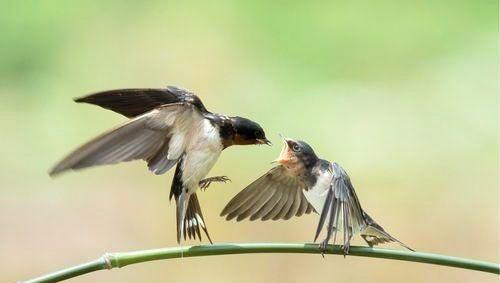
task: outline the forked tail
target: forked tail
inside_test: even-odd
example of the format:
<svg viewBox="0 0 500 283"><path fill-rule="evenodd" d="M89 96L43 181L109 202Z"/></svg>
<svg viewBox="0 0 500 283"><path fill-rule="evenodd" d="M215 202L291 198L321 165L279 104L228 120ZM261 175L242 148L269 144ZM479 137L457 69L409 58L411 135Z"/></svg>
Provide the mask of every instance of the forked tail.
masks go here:
<svg viewBox="0 0 500 283"><path fill-rule="evenodd" d="M366 223L366 227L361 231L361 235L370 247L380 244L391 242L397 242L402 246L408 249L408 250L415 251L415 250L411 248L402 242L392 236L388 233L378 224L365 212L363 210L363 215L365 219Z"/></svg>
<svg viewBox="0 0 500 283"><path fill-rule="evenodd" d="M192 195L181 194L177 200L177 240L179 244L182 239L194 239L198 238L200 241L202 240L200 227L202 229L212 245L212 241L209 235L203 216L196 193L190 194Z"/></svg>

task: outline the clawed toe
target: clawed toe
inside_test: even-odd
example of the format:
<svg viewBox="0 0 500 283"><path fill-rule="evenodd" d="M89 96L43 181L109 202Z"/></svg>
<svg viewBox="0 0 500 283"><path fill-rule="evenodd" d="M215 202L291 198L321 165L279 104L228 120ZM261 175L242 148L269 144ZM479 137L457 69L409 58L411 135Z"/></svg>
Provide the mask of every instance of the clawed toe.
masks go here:
<svg viewBox="0 0 500 283"><path fill-rule="evenodd" d="M215 180L212 181L216 181L225 183L229 181L230 182L232 182L231 179L226 176L222 176L218 177L214 177Z"/></svg>
<svg viewBox="0 0 500 283"><path fill-rule="evenodd" d="M328 245L327 241L322 241L319 246L319 247L320 252L322 256L323 258L324 256L327 252L327 245Z"/></svg>
<svg viewBox="0 0 500 283"><path fill-rule="evenodd" d="M230 180L227 176L214 176L216 177L211 177L204 179L199 182L199 186L201 190L206 190L212 183L213 182L220 182L222 183L231 182L231 178Z"/></svg>
<svg viewBox="0 0 500 283"><path fill-rule="evenodd" d="M209 186L211 182L207 180L202 180L199 182L199 186L201 190L205 190Z"/></svg>
<svg viewBox="0 0 500 283"><path fill-rule="evenodd" d="M324 240L319 245L320 254L324 257L324 255L328 253L328 248L327 250L328 245L328 241ZM349 254L350 245L348 244L346 244L341 246L341 249L343 253L344 257Z"/></svg>
<svg viewBox="0 0 500 283"><path fill-rule="evenodd" d="M349 254L349 251L350 245L348 244L344 245L343 244L342 249L344 257L348 254Z"/></svg>

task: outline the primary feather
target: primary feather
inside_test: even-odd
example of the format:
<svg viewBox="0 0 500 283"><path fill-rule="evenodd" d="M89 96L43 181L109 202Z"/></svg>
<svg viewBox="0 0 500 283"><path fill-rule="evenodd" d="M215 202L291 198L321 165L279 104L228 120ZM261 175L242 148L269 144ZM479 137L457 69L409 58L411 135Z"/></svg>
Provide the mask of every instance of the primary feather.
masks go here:
<svg viewBox="0 0 500 283"><path fill-rule="evenodd" d="M178 141L184 140L189 133L189 126L196 123L203 118L192 105L184 103L177 103L160 107L134 118L120 126L105 133L84 144L71 153L51 169L49 174L53 176L68 170L75 170L94 166L110 164L140 159L146 160L151 171L157 174L164 173L176 163L187 144ZM178 137L172 140L172 136Z"/></svg>

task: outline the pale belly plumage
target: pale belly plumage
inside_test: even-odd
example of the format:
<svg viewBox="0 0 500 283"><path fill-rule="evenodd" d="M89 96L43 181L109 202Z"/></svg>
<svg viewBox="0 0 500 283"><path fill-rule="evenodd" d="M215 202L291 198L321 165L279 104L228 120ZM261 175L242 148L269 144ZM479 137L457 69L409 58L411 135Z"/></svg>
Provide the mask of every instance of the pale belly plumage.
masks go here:
<svg viewBox="0 0 500 283"><path fill-rule="evenodd" d="M323 171L317 178L316 184L308 190L303 190L303 193L309 203L313 206L317 213L321 213L322 210L325 203L330 186L332 178L332 173L329 171Z"/></svg>
<svg viewBox="0 0 500 283"><path fill-rule="evenodd" d="M215 164L219 157L223 149L220 136L216 128L208 120L204 120L197 132L193 133L191 140L187 148L183 164L183 175L182 179L185 186L189 192L194 193L198 188L199 181L206 177L206 176Z"/></svg>
<svg viewBox="0 0 500 283"><path fill-rule="evenodd" d="M312 188L307 191L303 191L304 194L309 203L312 205L318 214L321 214L327 198L328 193L331 188L331 184L333 176L333 173L330 171L325 171L319 175L316 184ZM353 226L353 232L356 233L358 232L360 228L359 224ZM326 217L325 224L329 222L331 214L329 210ZM342 223L344 217L342 213L339 216L339 223ZM337 226L338 231L342 231L343 229L341 224Z"/></svg>

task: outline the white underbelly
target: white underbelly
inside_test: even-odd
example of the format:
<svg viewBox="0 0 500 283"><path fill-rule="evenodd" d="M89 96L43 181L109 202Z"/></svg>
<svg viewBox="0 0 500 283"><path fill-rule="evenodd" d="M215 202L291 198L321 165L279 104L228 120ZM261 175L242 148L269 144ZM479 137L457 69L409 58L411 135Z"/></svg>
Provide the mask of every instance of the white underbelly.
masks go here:
<svg viewBox="0 0 500 283"><path fill-rule="evenodd" d="M218 132L207 119L200 128L201 128L199 133L194 134L192 139L188 147L184 158L183 175L184 184L190 191L194 191L198 188L198 184L210 171L217 161L223 149L220 137Z"/></svg>
<svg viewBox="0 0 500 283"><path fill-rule="evenodd" d="M328 193L330 189L332 178L332 173L328 172L328 171L318 177L317 183L311 189L307 191L303 191L306 198L311 204L319 215L322 213ZM341 212L338 217L339 217L339 220L337 228L339 232L343 230L343 213ZM357 233L360 228L360 224L352 222L355 219L351 219L351 224L353 224L353 233ZM329 222L331 216L330 209L326 214L324 225Z"/></svg>
<svg viewBox="0 0 500 283"><path fill-rule="evenodd" d="M220 155L220 152L216 152L205 150L200 150L198 151L190 152L186 155L184 163L183 173L183 177L184 183L190 190L197 187L200 180L204 178L215 164L217 160Z"/></svg>
<svg viewBox="0 0 500 283"><path fill-rule="evenodd" d="M330 172L327 171L319 175L316 183L313 187L306 191L304 189L303 193L309 203L313 206L317 213L321 214L330 187L332 176Z"/></svg>

